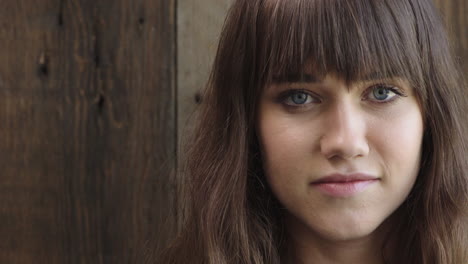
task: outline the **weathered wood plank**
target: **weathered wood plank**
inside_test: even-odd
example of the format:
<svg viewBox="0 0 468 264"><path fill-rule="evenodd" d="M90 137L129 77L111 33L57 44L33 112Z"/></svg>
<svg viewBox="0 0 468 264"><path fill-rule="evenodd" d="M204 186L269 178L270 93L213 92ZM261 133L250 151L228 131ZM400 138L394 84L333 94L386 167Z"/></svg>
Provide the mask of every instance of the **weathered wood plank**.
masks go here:
<svg viewBox="0 0 468 264"><path fill-rule="evenodd" d="M0 195L0 263L130 263L150 234L168 237L171 229L165 234L155 234L154 230L167 218L173 222L167 212L172 204L170 170L174 165L176 142L175 89L175 0L111 1L57 1L47 0L41 1L3 1L0 13L0 118L0 148L3 153L1 160Z"/></svg>
<svg viewBox="0 0 468 264"><path fill-rule="evenodd" d="M183 141L184 136L191 131L191 120L198 101L202 99L199 93L205 86L208 79L214 57L217 47L220 32L228 9L233 0L186 0L178 2L177 17L177 97L179 144Z"/></svg>

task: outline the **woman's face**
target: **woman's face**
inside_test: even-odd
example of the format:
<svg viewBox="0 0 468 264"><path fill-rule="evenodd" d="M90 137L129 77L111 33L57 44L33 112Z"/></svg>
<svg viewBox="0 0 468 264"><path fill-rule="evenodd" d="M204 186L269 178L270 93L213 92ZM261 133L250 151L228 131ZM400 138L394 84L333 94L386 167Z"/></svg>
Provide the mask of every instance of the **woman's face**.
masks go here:
<svg viewBox="0 0 468 264"><path fill-rule="evenodd" d="M273 84L265 88L259 102L258 123L257 131L262 151L263 164L269 185L280 202L285 207L298 235L310 234L329 241L341 241L360 238L372 234L402 203L408 195L416 179L419 169L423 129L422 115L415 92L406 81L397 78L386 80L371 80L347 84L333 75L327 75L324 79L318 80L310 75L304 83L293 80Z"/></svg>

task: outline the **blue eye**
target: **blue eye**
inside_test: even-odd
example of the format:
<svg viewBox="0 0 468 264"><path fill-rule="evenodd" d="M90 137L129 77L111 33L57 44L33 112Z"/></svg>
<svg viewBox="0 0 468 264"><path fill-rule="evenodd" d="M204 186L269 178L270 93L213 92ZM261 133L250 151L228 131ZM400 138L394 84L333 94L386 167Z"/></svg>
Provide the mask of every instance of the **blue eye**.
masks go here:
<svg viewBox="0 0 468 264"><path fill-rule="evenodd" d="M372 87L370 88L372 89L370 93L369 94L370 99L376 101L381 102L385 102L390 101L396 96L402 95L397 89L396 87L379 84Z"/></svg>
<svg viewBox="0 0 468 264"><path fill-rule="evenodd" d="M317 101L315 98L308 93L300 90L290 90L292 91L287 91L287 93L283 96L283 103L290 106L304 106L313 102Z"/></svg>
<svg viewBox="0 0 468 264"><path fill-rule="evenodd" d="M291 99L294 104L302 104L306 103L309 95L303 92L297 92L291 95L290 96Z"/></svg>

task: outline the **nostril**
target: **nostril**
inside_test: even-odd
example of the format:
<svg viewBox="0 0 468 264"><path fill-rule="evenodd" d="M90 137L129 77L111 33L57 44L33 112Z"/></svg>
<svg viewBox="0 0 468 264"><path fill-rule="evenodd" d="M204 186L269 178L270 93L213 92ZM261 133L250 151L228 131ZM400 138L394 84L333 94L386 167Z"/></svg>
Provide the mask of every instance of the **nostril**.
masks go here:
<svg viewBox="0 0 468 264"><path fill-rule="evenodd" d="M320 150L323 156L329 159L337 158L346 159L352 159L367 156L369 152L369 146L366 139L364 135L357 135L342 133L337 133L337 131L327 133L320 139Z"/></svg>

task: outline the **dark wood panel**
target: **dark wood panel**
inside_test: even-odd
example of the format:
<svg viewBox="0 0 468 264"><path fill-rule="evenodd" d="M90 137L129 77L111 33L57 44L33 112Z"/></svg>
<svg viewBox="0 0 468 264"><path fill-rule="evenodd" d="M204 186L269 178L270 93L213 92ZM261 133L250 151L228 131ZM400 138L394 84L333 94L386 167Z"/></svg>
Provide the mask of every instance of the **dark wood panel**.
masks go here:
<svg viewBox="0 0 468 264"><path fill-rule="evenodd" d="M4 0L0 9L0 145L2 152L0 186L0 263L131 263L149 235L158 235L154 230L167 216L172 203L169 172L175 161L176 132L175 115L175 20L174 0L144 0L138 1L116 0L95 1L91 0L56 1Z"/></svg>

